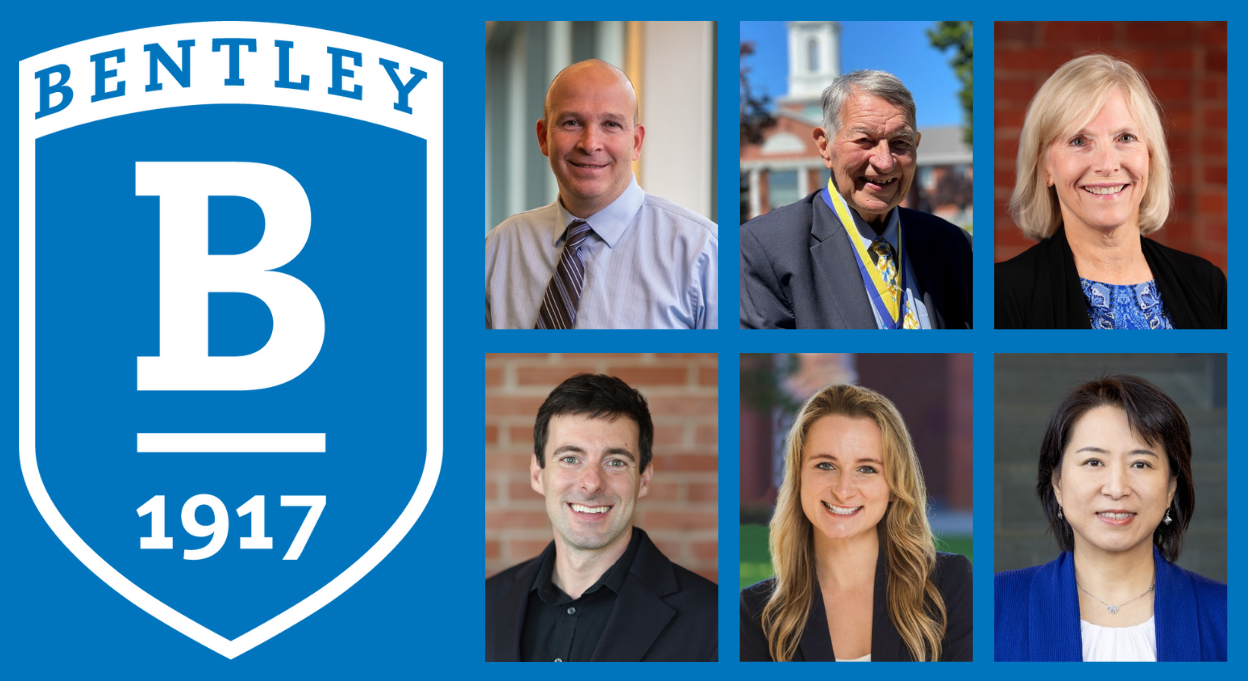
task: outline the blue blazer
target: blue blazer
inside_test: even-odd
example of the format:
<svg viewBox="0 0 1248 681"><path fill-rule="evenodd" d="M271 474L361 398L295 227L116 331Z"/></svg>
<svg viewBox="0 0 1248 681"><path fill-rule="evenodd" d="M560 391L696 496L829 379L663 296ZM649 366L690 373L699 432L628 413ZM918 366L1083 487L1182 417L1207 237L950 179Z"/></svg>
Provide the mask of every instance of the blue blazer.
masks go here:
<svg viewBox="0 0 1248 681"><path fill-rule="evenodd" d="M995 660L1000 661L1082 661L1082 645L1079 606L1072 554L1063 552L1054 562L1020 570L998 573L995 577ZM1227 586L1185 570L1166 561L1155 547L1156 584L1153 600L1158 661L1227 661Z"/></svg>

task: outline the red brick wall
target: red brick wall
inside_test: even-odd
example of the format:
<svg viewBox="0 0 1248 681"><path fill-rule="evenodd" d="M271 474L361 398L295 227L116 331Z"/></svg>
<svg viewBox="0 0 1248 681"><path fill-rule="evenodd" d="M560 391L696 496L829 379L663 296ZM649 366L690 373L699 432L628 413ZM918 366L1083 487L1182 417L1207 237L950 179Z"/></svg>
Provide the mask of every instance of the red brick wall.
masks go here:
<svg viewBox="0 0 1248 681"><path fill-rule="evenodd" d="M1026 239L1008 215L1008 204L1015 182L1015 164L1018 140L1028 103L1040 86L1060 65L1077 56L1093 52L1103 52L1130 62L1142 71L1161 103L1175 185L1175 204L1166 227L1150 236L1166 245L1207 258L1226 272L1227 27L1226 22L995 22L995 194L996 234L995 259L1000 262L1021 252L1034 243Z"/></svg>
<svg viewBox="0 0 1248 681"><path fill-rule="evenodd" d="M581 372L602 373L619 377L647 397L655 429L652 464L655 468L648 495L639 501L633 523L647 532L665 554L675 562L716 582L718 575L718 395L717 354L641 354L486 354L485 359L485 516L485 576L537 555L553 537L541 496L530 488L529 465L533 450L533 426L537 410L553 388L568 377Z"/></svg>

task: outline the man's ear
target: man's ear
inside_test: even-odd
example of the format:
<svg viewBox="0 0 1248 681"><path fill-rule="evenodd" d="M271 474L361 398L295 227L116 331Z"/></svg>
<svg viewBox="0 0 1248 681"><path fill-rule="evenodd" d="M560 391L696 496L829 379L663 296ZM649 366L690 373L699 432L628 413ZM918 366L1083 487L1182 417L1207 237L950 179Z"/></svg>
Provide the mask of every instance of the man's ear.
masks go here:
<svg viewBox="0 0 1248 681"><path fill-rule="evenodd" d="M921 132L916 131L915 136L914 148L916 152L920 144L922 136Z"/></svg>
<svg viewBox="0 0 1248 681"><path fill-rule="evenodd" d="M813 136L820 154L824 161L825 165L828 169L832 169L832 164L830 156L831 150L831 139L824 128L820 127L816 127L813 131Z"/></svg>
<svg viewBox="0 0 1248 681"><path fill-rule="evenodd" d="M655 465L652 459L645 471L641 473L638 494L638 498L645 497L648 493L648 488Z"/></svg>
<svg viewBox="0 0 1248 681"><path fill-rule="evenodd" d="M643 125L637 124L633 134L633 150L631 160L636 161L638 160L644 140L645 134L645 129Z"/></svg>
<svg viewBox="0 0 1248 681"><path fill-rule="evenodd" d="M530 468L531 480L531 486L533 490L544 496L544 490L542 478L542 468L537 460L536 453L531 458Z"/></svg>
<svg viewBox="0 0 1248 681"><path fill-rule="evenodd" d="M536 124L536 133L538 140L540 149L543 155L549 156L547 134L547 128L545 118L538 120Z"/></svg>

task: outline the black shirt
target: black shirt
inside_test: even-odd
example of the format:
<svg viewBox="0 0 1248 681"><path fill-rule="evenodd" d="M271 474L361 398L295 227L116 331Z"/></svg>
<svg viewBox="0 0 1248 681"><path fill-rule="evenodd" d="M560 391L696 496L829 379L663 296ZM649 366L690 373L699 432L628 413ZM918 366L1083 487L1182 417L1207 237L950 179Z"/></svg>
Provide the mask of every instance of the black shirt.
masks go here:
<svg viewBox="0 0 1248 681"><path fill-rule="evenodd" d="M1051 237L1043 240L1015 258L995 265L995 329L1056 329L1065 328L1091 330L1086 297L1081 288L1076 263L1062 226ZM1159 297L1170 313L1174 328L1226 329L1228 317L1226 277L1220 269L1205 259L1166 247L1148 238L1141 238L1141 249L1155 280Z"/></svg>
<svg viewBox="0 0 1248 681"><path fill-rule="evenodd" d="M613 610L618 595L625 581L640 543L641 533L633 530L628 547L618 560L590 587L575 601L552 582L556 552L549 553L540 567L533 586L530 590L521 643L522 661L589 661Z"/></svg>

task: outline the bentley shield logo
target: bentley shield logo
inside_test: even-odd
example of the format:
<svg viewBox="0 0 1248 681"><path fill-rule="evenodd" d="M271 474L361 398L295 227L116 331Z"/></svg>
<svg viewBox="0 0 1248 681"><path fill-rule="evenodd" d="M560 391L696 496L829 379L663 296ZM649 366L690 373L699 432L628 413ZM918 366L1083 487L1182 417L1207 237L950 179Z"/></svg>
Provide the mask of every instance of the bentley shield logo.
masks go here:
<svg viewBox="0 0 1248 681"><path fill-rule="evenodd" d="M96 38L39 54L20 63L20 458L26 486L51 531L102 581L151 616L230 659L295 625L341 595L379 563L417 522L437 483L442 457L442 240L443 75L441 62L387 44L323 30L266 23L216 22L155 27Z"/></svg>

